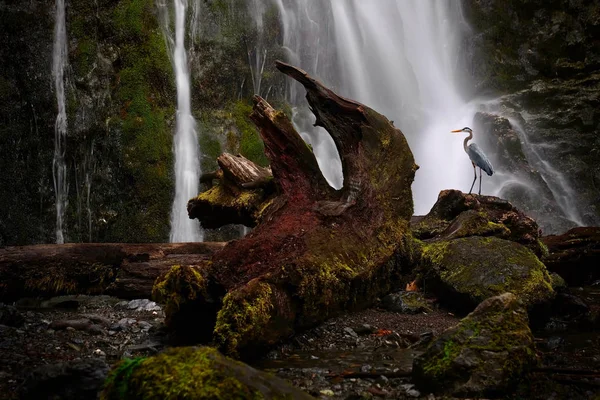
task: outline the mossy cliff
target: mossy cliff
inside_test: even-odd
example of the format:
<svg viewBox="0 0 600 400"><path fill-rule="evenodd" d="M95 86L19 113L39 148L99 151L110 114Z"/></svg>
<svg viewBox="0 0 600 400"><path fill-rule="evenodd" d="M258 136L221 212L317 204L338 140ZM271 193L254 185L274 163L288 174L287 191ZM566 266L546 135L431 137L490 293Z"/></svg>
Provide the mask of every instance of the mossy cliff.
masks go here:
<svg viewBox="0 0 600 400"><path fill-rule="evenodd" d="M278 378L244 364L225 357L212 348L198 348L184 347L171 349L154 357L123 360L115 366L107 378L104 389L100 397L103 400L147 399L152 400L197 399L215 400L238 399L312 399L312 397L295 388Z"/></svg>
<svg viewBox="0 0 600 400"><path fill-rule="evenodd" d="M476 93L504 94L501 100L503 110L512 113L526 132L529 143L560 144L555 146L543 146L543 159L559 170L575 195L571 196L566 212L573 225L596 226L600 224L600 131L600 115L597 111L600 91L600 48L598 40L600 29L600 4L596 1L544 0L462 0L465 19L474 29L467 39L468 57L478 61L469 63ZM563 225L555 229L547 229L548 233L559 234L570 228ZM540 203L539 199L532 198L530 204ZM536 188L539 196L545 190Z"/></svg>
<svg viewBox="0 0 600 400"><path fill-rule="evenodd" d="M176 93L172 66L161 22L161 11L154 0L102 0L95 2L66 2L68 62L65 87L68 122L66 149L68 196L64 225L66 242L164 242L168 240L170 211L173 194L173 168L172 137L175 126ZM5 118L0 126L0 184L4 189L0 194L0 245L53 242L56 217L52 170L54 127L57 109L51 70L55 5L54 1L45 0L40 2L7 4L0 11L0 32L5 44L0 51L0 110ZM198 2L201 29L189 30L187 41L192 78L192 109L198 122L199 144L205 155L201 161L205 172L214 169L214 159L223 151L238 152L263 165L266 161L258 133L249 120L253 90L247 52L256 46L259 35L244 1L228 2ZM273 60L280 52L280 24L276 6L265 10L263 40L268 55L262 83L275 103L283 99L284 78L274 74ZM190 16L197 11L190 6Z"/></svg>

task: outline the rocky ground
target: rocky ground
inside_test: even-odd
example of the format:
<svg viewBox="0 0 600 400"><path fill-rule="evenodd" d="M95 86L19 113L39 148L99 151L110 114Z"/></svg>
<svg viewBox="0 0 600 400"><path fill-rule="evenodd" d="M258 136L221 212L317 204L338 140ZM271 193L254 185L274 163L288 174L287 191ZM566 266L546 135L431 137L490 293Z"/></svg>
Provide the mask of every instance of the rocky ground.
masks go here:
<svg viewBox="0 0 600 400"><path fill-rule="evenodd" d="M414 355L414 343L426 340L459 322L457 317L436 307L430 299L423 308L388 311L394 306L389 302L380 302L373 308L332 319L321 325L299 335L270 352L266 358L254 364L258 368L270 371L318 398L337 399L361 399L376 398L399 399L430 399L441 398L420 391L412 384L409 376ZM153 355L166 347L167 338L162 329L163 313L159 306L148 300L123 301L105 296L74 296L56 298L46 301L23 300L12 306L1 306L0 311L0 399L14 399L33 385L57 373L54 364L88 361L94 365L107 366L124 357ZM514 398L597 399L600 394L600 376L597 370L600 363L600 336L595 332L575 332L555 317L543 331L536 334L536 344L542 361L540 370L532 374ZM580 296L591 296L587 291ZM577 372L568 374L565 369Z"/></svg>

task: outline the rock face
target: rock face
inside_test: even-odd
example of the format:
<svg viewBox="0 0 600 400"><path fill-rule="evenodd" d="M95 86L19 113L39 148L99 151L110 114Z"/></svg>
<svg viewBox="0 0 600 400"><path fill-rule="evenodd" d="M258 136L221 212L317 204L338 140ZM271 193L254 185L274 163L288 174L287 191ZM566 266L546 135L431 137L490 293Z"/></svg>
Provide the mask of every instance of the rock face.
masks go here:
<svg viewBox="0 0 600 400"><path fill-rule="evenodd" d="M69 191L65 219L66 242L167 242L169 235L169 218L173 195L173 168L172 137L176 104L175 79L161 25L160 3L173 8L172 2L156 2L152 0L102 0L94 2L66 2L66 15L68 64L65 87L68 129L65 154ZM54 242L56 217L52 170L57 107L52 72L55 0L42 0L31 3L4 2L0 10L0 34L3 44L0 49L0 150L0 245L21 245ZM248 61L249 51L258 45L257 28L248 9L250 2L239 1L229 6L220 1L190 3L189 13L199 16L198 29L188 29L186 40L190 64L192 104L194 114L203 116L198 121L199 143L204 155L200 161L205 172L214 169L216 157L224 150L241 154L264 166L266 159L258 133L247 116L251 113L252 75ZM263 20L263 48L266 59L262 76L263 92L267 89L271 102L284 98L285 78L274 72L274 59L282 55L279 15L274 4L266 8Z"/></svg>
<svg viewBox="0 0 600 400"><path fill-rule="evenodd" d="M422 390L430 392L442 392L456 396L488 397L501 396L511 390L526 371L536 363L536 357L532 334L529 328L527 313L515 295L510 292L486 300L456 326L447 330L428 345L424 353L416 357L413 363L413 378L418 387Z"/></svg>
<svg viewBox="0 0 600 400"><path fill-rule="evenodd" d="M563 208L571 212L571 219L581 225L600 225L600 148L600 114L597 110L600 99L600 47L597 40L600 23L600 4L596 1L538 0L516 1L490 0L464 0L462 4L467 19L474 28L474 33L470 38L468 54L479 61L473 64L472 73L478 92L485 91L504 94L500 101L502 108L516 115L521 114L522 126L527 133L530 143L536 147L543 160L550 163L564 178L570 187L562 194ZM556 184L560 177L547 177ZM562 233L558 230L551 233Z"/></svg>
<svg viewBox="0 0 600 400"><path fill-rule="evenodd" d="M590 227L586 228L575 228L561 235L543 237L542 240L548 248L549 254L543 260L549 270L557 273L571 286L579 286L590 285L600 280L600 228L596 227Z"/></svg>
<svg viewBox="0 0 600 400"><path fill-rule="evenodd" d="M421 218L414 218L411 223L411 229L416 238L423 240L447 240L464 237L475 236L493 236L517 242L527 247L539 256L545 252L539 241L540 233L537 223L506 200L491 196L469 195L456 190L443 190L440 194L430 213Z"/></svg>
<svg viewBox="0 0 600 400"><path fill-rule="evenodd" d="M309 400L313 398L282 380L237 361L225 357L212 348L197 348L186 347L170 349L154 357L142 359L124 360L114 367L106 381L106 386L100 397L104 400L151 399L289 399Z"/></svg>
<svg viewBox="0 0 600 400"><path fill-rule="evenodd" d="M468 237L457 239L437 242L425 245L423 251L423 263L420 268L424 288L437 296L440 301L460 311L470 311L483 300L509 291L520 297L527 308L547 302L553 298L552 280L545 267L531 251L518 243L496 238Z"/></svg>
<svg viewBox="0 0 600 400"><path fill-rule="evenodd" d="M551 184L554 177L548 176L544 177L540 172L543 168L542 161L533 153L533 149L523 143L525 133L517 130L507 118L485 112L478 112L474 118L474 128L477 132L480 144L492 162L499 175L506 174L511 178L504 182L497 193L498 197L508 200L520 210L532 217L545 233L563 232L577 225L561 208L548 184L547 179Z"/></svg>

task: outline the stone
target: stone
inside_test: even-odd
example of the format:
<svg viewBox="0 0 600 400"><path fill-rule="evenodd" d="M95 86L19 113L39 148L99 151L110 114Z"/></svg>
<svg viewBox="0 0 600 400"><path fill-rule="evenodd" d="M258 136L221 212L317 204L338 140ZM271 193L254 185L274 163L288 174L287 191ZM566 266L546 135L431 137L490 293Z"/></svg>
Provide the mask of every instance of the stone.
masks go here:
<svg viewBox="0 0 600 400"><path fill-rule="evenodd" d="M535 306L546 304L554 298L555 293L552 287L552 281L543 263L526 247L514 242L493 237L467 237L458 239L437 242L425 245L423 249L423 261L419 269L425 288L434 295L445 305L462 312L473 310L481 301L508 291L512 292L519 296L527 308L531 309Z"/></svg>
<svg viewBox="0 0 600 400"><path fill-rule="evenodd" d="M485 300L456 326L445 331L426 347L424 352L416 357L413 362L413 379L418 388L428 392L449 394L454 396L491 397L509 393L519 382L529 369L535 366L537 361L532 333L528 325L527 312L517 296L511 293L505 293Z"/></svg>
<svg viewBox="0 0 600 400"><path fill-rule="evenodd" d="M311 396L292 386L283 380L272 375L255 369L245 364L223 356L215 349L207 347L181 347L169 349L162 353L153 357L124 360L114 366L107 379L101 398L107 400L115 399L170 398L170 394L177 393L177 398L202 399L242 399L247 398L278 399L285 398L302 400L314 399Z"/></svg>
<svg viewBox="0 0 600 400"><path fill-rule="evenodd" d="M21 313L16 307L0 303L0 325L2 325L14 327L18 327L22 326L25 320Z"/></svg>
<svg viewBox="0 0 600 400"><path fill-rule="evenodd" d="M53 399L75 400L82 399L96 399L99 392L110 369L106 362L102 359L98 358L91 358L89 359L57 364L45 365L34 370L28 377L24 386L24 391L21 398L28 400L39 399L42 392L44 398Z"/></svg>
<svg viewBox="0 0 600 400"><path fill-rule="evenodd" d="M560 235L543 236L542 240L548 248L548 255L542 259L549 270L555 272L563 278L569 286L577 286L590 285L600 278L600 227L582 227L572 229Z"/></svg>
<svg viewBox="0 0 600 400"><path fill-rule="evenodd" d="M506 200L496 197L471 194L466 194L457 190L442 190L431 210L426 216L414 217L411 221L411 230L417 239L428 241L448 240L465 237L478 236L486 237L492 236L516 242L525 246L541 257L545 252L545 248L540 241L541 233L537 222L518 209Z"/></svg>
<svg viewBox="0 0 600 400"><path fill-rule="evenodd" d="M407 314L429 313L433 311L426 301L422 293L416 292L406 292L402 291L402 292L393 293L386 296L382 299L382 305L386 310Z"/></svg>

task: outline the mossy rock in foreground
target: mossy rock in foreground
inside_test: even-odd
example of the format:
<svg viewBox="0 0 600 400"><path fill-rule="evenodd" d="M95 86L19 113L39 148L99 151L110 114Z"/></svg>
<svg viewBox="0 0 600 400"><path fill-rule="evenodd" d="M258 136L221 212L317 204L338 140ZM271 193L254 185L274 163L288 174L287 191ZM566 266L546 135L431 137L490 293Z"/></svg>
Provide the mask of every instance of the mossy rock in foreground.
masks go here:
<svg viewBox="0 0 600 400"><path fill-rule="evenodd" d="M425 289L436 295L441 302L460 311L471 311L483 300L509 291L519 296L527 308L549 302L554 296L551 278L543 263L527 248L514 242L493 237L485 238L475 236L428 244L423 247L423 263L420 267Z"/></svg>
<svg viewBox="0 0 600 400"><path fill-rule="evenodd" d="M416 357L413 363L413 378L419 388L432 392L441 392L458 396L489 397L501 396L514 388L520 379L537 362L532 334L529 327L527 313L516 296L510 292L483 301L475 311L462 320L458 325L445 331L428 346L423 354Z"/></svg>
<svg viewBox="0 0 600 400"><path fill-rule="evenodd" d="M311 396L291 386L283 380L221 355L217 350L207 347L183 347L170 349L156 356L122 361L115 366L107 378L104 389L101 395L101 400L111 400L144 399L148 400L197 399L225 400L230 399L314 399Z"/></svg>

